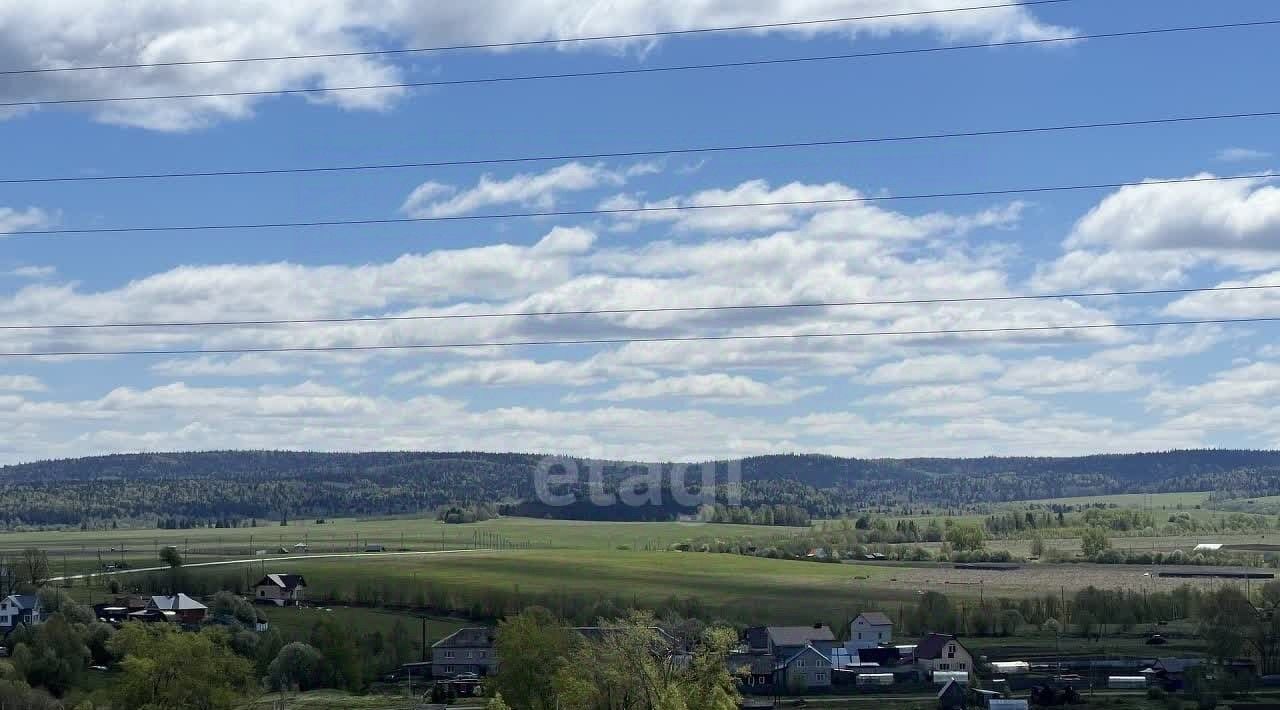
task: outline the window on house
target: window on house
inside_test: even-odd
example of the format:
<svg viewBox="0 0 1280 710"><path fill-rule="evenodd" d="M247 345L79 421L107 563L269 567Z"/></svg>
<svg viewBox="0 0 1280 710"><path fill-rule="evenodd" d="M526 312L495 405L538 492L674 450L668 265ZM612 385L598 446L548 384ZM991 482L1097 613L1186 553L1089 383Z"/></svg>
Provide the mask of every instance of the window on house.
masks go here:
<svg viewBox="0 0 1280 710"><path fill-rule="evenodd" d="M861 640L863 639L862 634L860 631L858 634L858 639Z"/></svg>
<svg viewBox="0 0 1280 710"><path fill-rule="evenodd" d="M467 651L466 653L465 651L465 657L466 659L470 659L473 657L473 653L471 651Z"/></svg>
<svg viewBox="0 0 1280 710"><path fill-rule="evenodd" d="M444 657L447 659L452 659L456 656L455 655L454 651L448 650L447 649L444 653Z"/></svg>
<svg viewBox="0 0 1280 710"><path fill-rule="evenodd" d="M961 670L966 670L966 663L959 663L958 665L958 669Z"/></svg>
<svg viewBox="0 0 1280 710"><path fill-rule="evenodd" d="M819 682L825 682L827 678L825 673L816 673L815 676L815 680Z"/></svg>
<svg viewBox="0 0 1280 710"><path fill-rule="evenodd" d="M943 671L947 671L950 670L950 664L948 663L940 663L939 665L939 669Z"/></svg>

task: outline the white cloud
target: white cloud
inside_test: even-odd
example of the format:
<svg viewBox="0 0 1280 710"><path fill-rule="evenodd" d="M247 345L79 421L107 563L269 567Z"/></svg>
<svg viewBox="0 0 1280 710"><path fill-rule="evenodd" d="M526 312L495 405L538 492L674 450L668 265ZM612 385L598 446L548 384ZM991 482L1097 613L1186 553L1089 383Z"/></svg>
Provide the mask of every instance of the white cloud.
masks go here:
<svg viewBox="0 0 1280 710"><path fill-rule="evenodd" d="M663 378L647 382L625 383L589 398L610 401L622 401L667 398L691 398L703 402L732 403L760 405L788 403L820 391L821 387L800 387L789 381L774 383L763 382L749 377L722 373L711 373Z"/></svg>
<svg viewBox="0 0 1280 710"><path fill-rule="evenodd" d="M47 226L53 222L52 217L42 209L34 207L29 207L25 209L16 209L8 207L0 207L0 237L8 233L41 228Z"/></svg>
<svg viewBox="0 0 1280 710"><path fill-rule="evenodd" d="M436 366L396 374L391 381L396 384L421 381L433 387L550 385L565 387L576 387L599 383L614 378L650 378L656 375L644 369L612 365L593 359L583 361L503 359L440 367Z"/></svg>
<svg viewBox="0 0 1280 710"><path fill-rule="evenodd" d="M1223 162L1249 162L1265 160L1271 158L1272 154L1268 152L1249 148L1237 147L1231 147L1219 151L1214 155L1216 161Z"/></svg>
<svg viewBox="0 0 1280 710"><path fill-rule="evenodd" d="M0 375L0 391L15 392L40 392L45 391L46 387L43 382L34 377L26 375Z"/></svg>
<svg viewBox="0 0 1280 710"><path fill-rule="evenodd" d="M997 358L983 354L964 355L960 354L943 354L912 357L879 365L862 379L869 384L916 384L960 382L980 379L987 375L1000 372L1004 366Z"/></svg>
<svg viewBox="0 0 1280 710"><path fill-rule="evenodd" d="M56 267L50 266L24 266L9 270L8 275L19 278L38 280L53 277L57 272Z"/></svg>
<svg viewBox="0 0 1280 710"><path fill-rule="evenodd" d="M244 377L301 374L308 372L307 368L292 366L280 359L258 354L247 354L233 357L222 357L202 356L192 359L166 360L155 364L150 369L157 374L184 377Z"/></svg>
<svg viewBox="0 0 1280 710"><path fill-rule="evenodd" d="M1069 248L1103 247L1121 250L1195 249L1199 250L1280 249L1280 189L1259 179L1213 182L1134 186L1124 187L1107 197L1080 220L1064 244ZM1194 178L1214 177L1206 172Z"/></svg>
<svg viewBox="0 0 1280 710"><path fill-rule="evenodd" d="M725 4L719 0L627 0L610 4L607 11L591 0L551 0L514 6L503 0L477 0L465 3L423 3L400 0L372 5L358 0L335 0L321 5L252 0L224 3L162 0L70 0L41 3L0 1L0 54L6 66L43 68L200 60L213 58L352 52L378 48L525 41L588 35L634 33L860 14L935 9L936 0L881 0L874 8L855 0L786 0L770 3ZM366 56L316 60L168 67L108 72L81 71L34 75L6 85L7 101L183 93L265 91L348 85L400 83L406 72L389 57ZM949 38L1022 39L1060 35L1065 30L1038 22L1025 7L889 18L874 22L807 26L786 31L792 36L882 34L894 32L934 32ZM169 101L140 101L85 106L97 120L159 130L193 130L222 120L247 118L266 98L242 96ZM336 92L311 101L352 109L382 110L405 95L404 89ZM567 44L561 50L617 52L622 46L652 46L652 40L630 42Z"/></svg>
<svg viewBox="0 0 1280 710"><path fill-rule="evenodd" d="M1037 357L1013 364L994 384L996 388L1015 391L1026 394L1052 394L1090 392L1096 393L1137 391L1150 387L1155 380L1152 376L1142 373L1133 365L1117 365L1105 363L1095 359L1067 360L1051 357Z"/></svg>
<svg viewBox="0 0 1280 710"><path fill-rule="evenodd" d="M1247 290L1205 292L1186 295L1168 305L1164 310L1171 315L1187 318L1217 318L1268 317L1280 316L1280 271L1257 275L1253 278L1227 281L1217 284L1222 287L1278 287Z"/></svg>
<svg viewBox="0 0 1280 710"><path fill-rule="evenodd" d="M608 185L623 185L631 177L648 174L657 169L647 163L639 164L623 170L610 169L599 163L590 165L574 161L539 173L521 173L506 179L499 179L487 174L482 176L475 187L461 191L454 187L436 182L426 182L416 188L403 203L401 210L412 217L426 218L449 217L467 214L488 206L513 203L539 210L549 210L554 208L561 193L585 191Z"/></svg>

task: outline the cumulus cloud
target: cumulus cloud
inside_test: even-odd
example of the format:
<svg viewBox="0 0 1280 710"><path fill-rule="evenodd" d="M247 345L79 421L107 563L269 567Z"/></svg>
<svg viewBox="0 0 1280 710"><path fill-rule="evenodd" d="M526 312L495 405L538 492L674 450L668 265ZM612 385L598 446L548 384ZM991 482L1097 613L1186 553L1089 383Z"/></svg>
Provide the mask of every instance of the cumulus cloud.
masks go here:
<svg viewBox="0 0 1280 710"><path fill-rule="evenodd" d="M320 6L253 0L223 3L140 0L123 4L106 0L31 3L9 0L0 3L0 57L6 66L39 68L185 61L221 58L352 52L383 48L525 41L589 35L635 33L849 15L887 13L936 8L936 0L879 0L874 7L851 0L788 0L772 3L726 4L717 0L630 0L611 4L607 12L589 0L557 0L513 6L500 0L425 4L400 0L373 6L358 0L336 0ZM218 92L272 91L333 86L397 83L404 80L406 70L389 57L367 56L315 60L148 68L105 72L63 72L27 76L0 85L7 101ZM886 19L871 23L840 23L791 29L788 34L799 36L932 32L951 38L1034 38L1061 34L1064 30L1037 21L1026 8L1012 7L967 13L946 13ZM265 97L238 96L172 101L141 101L85 106L100 121L167 131L192 130L221 120L248 118ZM383 110L406 94L401 88L326 93L309 99L349 109ZM580 51L617 51L633 44L650 47L652 40L623 43L572 43L559 48Z"/></svg>
<svg viewBox="0 0 1280 710"><path fill-rule="evenodd" d="M25 375L0 375L0 391L15 392L40 392L45 391L46 387L43 382L33 376Z"/></svg>
<svg viewBox="0 0 1280 710"><path fill-rule="evenodd" d="M710 373L663 378L647 382L626 383L594 395L589 398L610 401L622 401L667 398L692 398L701 402L732 403L762 405L788 403L821 391L822 387L801 387L790 381L770 383L745 376L722 373Z"/></svg>
<svg viewBox="0 0 1280 710"><path fill-rule="evenodd" d="M432 181L421 184L406 198L401 208L404 213L417 218L454 217L474 212L485 207L504 204L516 204L539 210L553 210L561 193L586 191L606 185L623 185L631 177L651 173L650 164L642 164L622 170L610 169L599 163L590 165L575 161L538 173L521 173L506 179L500 179L488 174L482 176L475 187L460 191L455 187Z"/></svg>
<svg viewBox="0 0 1280 710"><path fill-rule="evenodd" d="M39 208L31 207L24 209L18 209L7 207L0 207L0 237L7 233L40 228L47 226L52 223L53 219L47 212Z"/></svg>
<svg viewBox="0 0 1280 710"><path fill-rule="evenodd" d="M869 384L916 384L958 382L980 379L988 375L1002 371L1004 366L999 359L985 354L964 355L956 354L945 354L910 357L879 365L861 380Z"/></svg>

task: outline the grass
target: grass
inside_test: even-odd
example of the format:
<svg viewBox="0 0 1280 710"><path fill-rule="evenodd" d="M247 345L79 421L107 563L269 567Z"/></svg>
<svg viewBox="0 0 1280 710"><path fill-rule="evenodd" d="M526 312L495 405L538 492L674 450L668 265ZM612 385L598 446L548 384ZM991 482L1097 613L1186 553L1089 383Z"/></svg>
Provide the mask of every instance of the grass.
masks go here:
<svg viewBox="0 0 1280 710"><path fill-rule="evenodd" d="M1198 505L1204 505L1212 492L1204 491L1201 492L1187 492L1140 494L1121 494L1040 499L1014 502L1024 504L1089 506L1098 504L1115 505L1122 507L1151 508L1166 510L1176 510L1180 506L1185 509L1193 509Z"/></svg>
<svg viewBox="0 0 1280 710"><path fill-rule="evenodd" d="M697 523L622 523L503 518L466 525L450 525L427 518L363 519L344 518L318 524L311 520L293 521L287 526L274 525L245 528L201 528L186 530L133 529L117 530L12 532L0 533L0 557L13 557L28 546L47 550L55 575L99 572L109 563L140 567L157 566L160 549L174 544L189 563L252 557L260 549L275 557L281 547L291 550L296 543L305 542L312 553L361 551L369 544L384 544L388 549L431 550L492 546L498 541L526 547L576 550L663 549L678 541L707 536L764 538L799 533L805 529Z"/></svg>
<svg viewBox="0 0 1280 710"><path fill-rule="evenodd" d="M347 624L366 632L380 631L386 637L397 623L402 623L415 643L420 645L424 628L428 644L440 639L465 626L474 624L461 619L424 615L398 610L355 607L292 607L280 608L258 607L260 613L267 618L268 622L286 638L302 640L308 638L315 623L322 617L337 615Z"/></svg>

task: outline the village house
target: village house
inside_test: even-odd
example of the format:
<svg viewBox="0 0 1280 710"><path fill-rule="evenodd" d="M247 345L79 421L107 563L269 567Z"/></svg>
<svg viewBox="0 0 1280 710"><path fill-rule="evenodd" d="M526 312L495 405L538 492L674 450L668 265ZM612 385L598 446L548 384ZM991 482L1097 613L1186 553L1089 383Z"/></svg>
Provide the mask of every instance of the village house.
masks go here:
<svg viewBox="0 0 1280 710"><path fill-rule="evenodd" d="M862 612L850 624L850 634L845 646L850 651L875 648L881 645L890 643L892 639L893 622L887 615L881 612Z"/></svg>
<svg viewBox="0 0 1280 710"><path fill-rule="evenodd" d="M209 608L182 592L172 596L152 596L145 611L159 611L178 623L189 624L197 624L204 620Z"/></svg>
<svg viewBox="0 0 1280 710"><path fill-rule="evenodd" d="M922 639L916 646L914 657L917 669L923 676L931 678L935 672L954 672L973 673L974 667L972 655L954 635L931 633Z"/></svg>
<svg viewBox="0 0 1280 710"><path fill-rule="evenodd" d="M299 604L303 600L306 583L304 576L292 574L268 574L256 583L254 600L259 603L270 603L281 607Z"/></svg>
<svg viewBox="0 0 1280 710"><path fill-rule="evenodd" d="M828 658L831 650L836 644L835 636L828 625L815 624L811 626L775 626L765 627L765 634L767 641L767 652L780 662L811 646Z"/></svg>
<svg viewBox="0 0 1280 710"><path fill-rule="evenodd" d="M804 692L825 691L831 687L832 665L831 658L810 644L784 659L775 667L774 680L775 687L795 693Z"/></svg>
<svg viewBox="0 0 1280 710"><path fill-rule="evenodd" d="M496 669L497 659L494 651L495 629L486 627L467 627L459 630L432 645L432 677L439 679L452 678L460 674L468 673L483 677L492 674Z"/></svg>
<svg viewBox="0 0 1280 710"><path fill-rule="evenodd" d="M14 594L0 599L0 633L6 633L20 625L36 625L42 622L43 618L39 597L35 595L22 595Z"/></svg>

